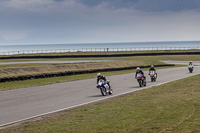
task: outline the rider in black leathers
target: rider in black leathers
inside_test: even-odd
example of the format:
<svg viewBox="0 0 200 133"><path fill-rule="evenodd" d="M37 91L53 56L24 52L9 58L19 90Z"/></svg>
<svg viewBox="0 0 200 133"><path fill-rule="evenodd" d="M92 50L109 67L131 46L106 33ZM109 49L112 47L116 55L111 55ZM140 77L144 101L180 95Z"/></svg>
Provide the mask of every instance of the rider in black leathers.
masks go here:
<svg viewBox="0 0 200 133"><path fill-rule="evenodd" d="M135 77L136 78L138 73L141 73L144 78L146 78L144 75L143 71L138 67L137 66Z"/></svg>
<svg viewBox="0 0 200 133"><path fill-rule="evenodd" d="M151 65L150 70L149 68L149 73L150 75L150 71L155 71L156 75L157 76L156 70L155 70L154 65Z"/></svg>
<svg viewBox="0 0 200 133"><path fill-rule="evenodd" d="M99 73L97 75L97 85L100 79L101 79L105 81L105 83L107 83L109 87L110 89L110 85L109 82L107 82L106 78L104 77L106 76L104 76Z"/></svg>
<svg viewBox="0 0 200 133"><path fill-rule="evenodd" d="M152 64L149 70L150 71L156 71L153 65Z"/></svg>

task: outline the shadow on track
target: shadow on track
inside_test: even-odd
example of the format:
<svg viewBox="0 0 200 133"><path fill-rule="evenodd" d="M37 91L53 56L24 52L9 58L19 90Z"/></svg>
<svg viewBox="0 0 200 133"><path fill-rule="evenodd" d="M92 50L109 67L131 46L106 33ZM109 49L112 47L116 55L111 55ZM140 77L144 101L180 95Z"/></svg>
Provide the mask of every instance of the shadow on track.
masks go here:
<svg viewBox="0 0 200 133"><path fill-rule="evenodd" d="M91 97L104 97L101 95L94 95L92 96L88 96Z"/></svg>
<svg viewBox="0 0 200 133"><path fill-rule="evenodd" d="M132 86L134 87L130 87L128 88L134 89L143 88L139 86Z"/></svg>

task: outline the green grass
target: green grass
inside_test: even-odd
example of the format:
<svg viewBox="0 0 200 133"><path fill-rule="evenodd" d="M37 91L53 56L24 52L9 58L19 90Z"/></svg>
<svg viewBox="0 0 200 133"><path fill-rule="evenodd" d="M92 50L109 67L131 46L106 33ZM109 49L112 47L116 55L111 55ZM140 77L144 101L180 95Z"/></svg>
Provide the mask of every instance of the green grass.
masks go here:
<svg viewBox="0 0 200 133"><path fill-rule="evenodd" d="M199 81L200 75L190 77L155 87L140 91L135 92L94 104L90 105L80 108L68 111L62 112L52 116L46 117L45 116L43 120L39 120L35 122L30 122L7 128L7 129L0 130L0 132L7 133L13 132L18 133L24 132L29 133L36 133L40 132L45 133L54 132L58 133L73 132L80 133L109 132L118 133L116 132L135 133L155 133L172 132L176 133L195 132L193 133L200 132L200 83Z"/></svg>
<svg viewBox="0 0 200 133"><path fill-rule="evenodd" d="M33 61L61 61L65 60L64 61L70 60L68 61L75 60L133 60L137 59L152 60L154 59L159 60L182 60L180 61L186 60L190 61L191 60L196 61L200 61L200 56L198 55L159 55L157 56L132 56L116 57L95 57L79 58L38 58L22 59L1 59L0 62L16 62Z"/></svg>
<svg viewBox="0 0 200 133"><path fill-rule="evenodd" d="M186 60L190 61L191 60L196 61L200 61L200 56L198 55L167 55L163 56L138 56L122 57L118 57L92 58L68 58L62 59L64 58L52 59L31 59L29 60L25 59L5 60L0 60L1 61L9 62L12 61L39 61L44 60L42 61L53 60L103 60L112 60L108 62L94 63L84 63L76 64L78 63L71 64L57 63L50 63L38 64L40 63L32 64L24 64L4 65L0 65L0 78L4 77L17 76L46 73L59 72L71 71L78 70L86 70L97 69L110 68L123 67L138 66L149 65L154 64L154 65L159 64L163 64L165 63L159 61L162 60Z"/></svg>
<svg viewBox="0 0 200 133"><path fill-rule="evenodd" d="M103 60L101 59L108 60L112 60L108 62L89 63L78 63L80 64L75 63L73 64L57 63L48 64L50 63L38 64L23 64L5 65L0 65L0 77L19 76L23 75L38 74L44 73L61 72L79 70L90 70L95 69L114 68L125 67L136 66L140 66L154 64L164 64L157 60L154 60L153 57L149 60L144 59L138 60L138 58L132 57L133 58L127 57L128 58L124 57L125 58L91 58L89 59L96 60ZM82 59L78 59L81 60L85 60L83 57Z"/></svg>
<svg viewBox="0 0 200 133"><path fill-rule="evenodd" d="M168 55L164 56L144 56L120 57L98 58L78 58L78 60L83 60L87 59L94 60L116 60L114 61L99 63L93 63L71 64L27 64L5 65L0 65L0 77L20 76L23 75L39 74L43 73L62 72L76 70L88 70L93 69L112 68L134 66L139 66L155 64L165 64L159 61L160 60L200 60L200 56L198 55ZM96 77L96 74L82 74L84 75L80 75L61 77L51 78L22 81L9 82L5 83L0 83L0 90L6 90L19 88L23 88L33 86L45 85L54 83L63 82L74 80L77 80L87 78L92 78ZM135 70L127 70L129 71L112 72L104 73L105 76L116 74L123 73L135 72ZM72 60L76 58L71 58L69 59L61 59L62 60ZM18 60L14 60L17 61L24 61L20 59ZM35 60L42 60L40 59L32 59ZM59 58L55 60L60 60ZM9 61L11 60L6 60Z"/></svg>

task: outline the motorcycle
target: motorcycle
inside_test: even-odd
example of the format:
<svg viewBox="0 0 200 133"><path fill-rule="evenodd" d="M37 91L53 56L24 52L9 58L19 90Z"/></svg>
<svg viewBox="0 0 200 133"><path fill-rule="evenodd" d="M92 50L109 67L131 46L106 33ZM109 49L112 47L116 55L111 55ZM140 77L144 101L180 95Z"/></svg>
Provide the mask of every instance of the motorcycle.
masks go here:
<svg viewBox="0 0 200 133"><path fill-rule="evenodd" d="M193 71L193 66L188 66L188 69L191 74Z"/></svg>
<svg viewBox="0 0 200 133"><path fill-rule="evenodd" d="M157 78L157 75L155 71L150 71L149 73L151 80L151 82L155 82Z"/></svg>
<svg viewBox="0 0 200 133"><path fill-rule="evenodd" d="M105 82L104 80L100 79L97 85L97 88L99 88L101 92L102 95L104 96L108 94L110 94L110 96L113 92L111 88L112 87L108 87L110 86L106 83ZM108 81L107 81L108 83L110 82Z"/></svg>
<svg viewBox="0 0 200 133"><path fill-rule="evenodd" d="M146 80L142 74L138 73L136 78L138 82L140 87L145 86L146 86Z"/></svg>

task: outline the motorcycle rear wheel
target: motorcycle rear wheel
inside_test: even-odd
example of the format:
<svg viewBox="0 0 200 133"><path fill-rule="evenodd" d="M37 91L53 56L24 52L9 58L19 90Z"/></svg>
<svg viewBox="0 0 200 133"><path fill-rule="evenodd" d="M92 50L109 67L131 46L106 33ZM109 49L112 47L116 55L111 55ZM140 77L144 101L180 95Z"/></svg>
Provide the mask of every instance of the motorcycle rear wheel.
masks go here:
<svg viewBox="0 0 200 133"><path fill-rule="evenodd" d="M113 91L111 87L109 90L109 94L112 95Z"/></svg>
<svg viewBox="0 0 200 133"><path fill-rule="evenodd" d="M146 82L144 82L144 86L146 86Z"/></svg>

